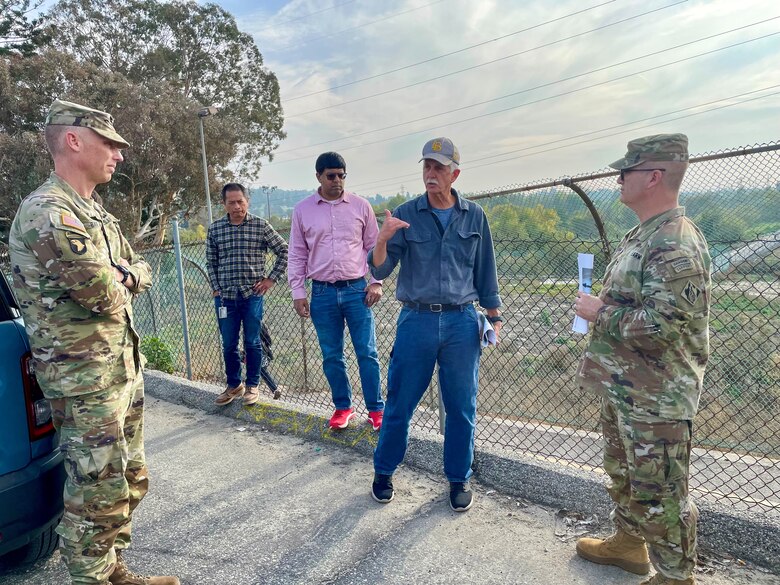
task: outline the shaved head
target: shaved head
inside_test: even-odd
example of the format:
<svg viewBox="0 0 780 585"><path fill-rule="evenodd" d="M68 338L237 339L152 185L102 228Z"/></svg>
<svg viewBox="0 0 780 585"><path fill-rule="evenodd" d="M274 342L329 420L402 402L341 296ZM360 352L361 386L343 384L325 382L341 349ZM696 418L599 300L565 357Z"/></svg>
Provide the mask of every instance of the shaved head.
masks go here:
<svg viewBox="0 0 780 585"><path fill-rule="evenodd" d="M679 192L680 188L688 166L688 162L674 162L670 161L663 164L667 170L663 175L662 181L667 189L675 192Z"/></svg>
<svg viewBox="0 0 780 585"><path fill-rule="evenodd" d="M62 153L63 147L64 134L68 131L74 131L78 128L68 126L56 125L45 126L44 135L48 150L53 157L55 157Z"/></svg>

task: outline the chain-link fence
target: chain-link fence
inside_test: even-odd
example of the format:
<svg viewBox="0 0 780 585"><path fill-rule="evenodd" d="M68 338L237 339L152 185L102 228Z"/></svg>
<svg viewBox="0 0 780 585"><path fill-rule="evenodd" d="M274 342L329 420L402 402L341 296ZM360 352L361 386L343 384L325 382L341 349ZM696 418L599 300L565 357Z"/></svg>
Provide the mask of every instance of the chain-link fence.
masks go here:
<svg viewBox="0 0 780 585"><path fill-rule="evenodd" d="M614 171L608 171L476 195L489 217L494 236L505 322L500 345L485 352L481 361L477 444L508 449L551 462L599 471L602 465L597 398L579 391L573 376L585 346L584 337L571 332L579 251L595 254L594 292L612 247L637 220L620 202ZM714 264L710 359L694 433L695 441L691 487L698 498L780 516L780 203L780 143L695 157L682 187L681 202L708 238ZM179 287L173 248L145 250L144 256L153 268L153 288L135 301L136 324L143 338L158 337L174 351L176 372L185 373L190 367L194 378L224 383L224 372L214 304L206 275L205 247L203 242L181 246L191 362L186 364ZM288 402L307 405L328 414L332 407L329 388L322 371L320 350L312 324L296 316L286 283L281 282L265 296L265 321L273 338L274 359L269 367ZM399 308L393 275L384 283L384 297L375 309L378 350L385 380ZM439 430L438 393L436 375L412 423L417 429L434 432ZM354 351L347 342L346 356L358 411L365 414Z"/></svg>

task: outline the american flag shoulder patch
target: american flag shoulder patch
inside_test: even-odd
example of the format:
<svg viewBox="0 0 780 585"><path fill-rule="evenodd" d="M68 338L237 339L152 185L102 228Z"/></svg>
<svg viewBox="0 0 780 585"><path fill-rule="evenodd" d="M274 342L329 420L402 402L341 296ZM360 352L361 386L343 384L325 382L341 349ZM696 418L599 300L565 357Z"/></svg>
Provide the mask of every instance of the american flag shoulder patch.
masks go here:
<svg viewBox="0 0 780 585"><path fill-rule="evenodd" d="M71 227L78 229L82 231L86 231L86 229L82 222L77 218L66 213L62 213L60 219L63 226Z"/></svg>

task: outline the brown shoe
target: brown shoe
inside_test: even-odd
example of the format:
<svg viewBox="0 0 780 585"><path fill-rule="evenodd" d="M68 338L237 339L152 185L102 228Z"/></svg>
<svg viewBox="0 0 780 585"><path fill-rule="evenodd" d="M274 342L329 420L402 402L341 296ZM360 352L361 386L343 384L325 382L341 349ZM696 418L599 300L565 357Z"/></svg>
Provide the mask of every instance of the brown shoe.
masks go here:
<svg viewBox="0 0 780 585"><path fill-rule="evenodd" d="M180 580L174 576L145 576L139 575L130 571L125 562L121 552L116 550L117 561L113 572L109 577L109 582L113 585L180 585Z"/></svg>
<svg viewBox="0 0 780 585"><path fill-rule="evenodd" d="M695 585L695 579L693 576L686 578L688 579L680 580L666 577L659 573L657 573L648 579L642 581L640 585Z"/></svg>
<svg viewBox="0 0 780 585"><path fill-rule="evenodd" d="M235 399L243 396L245 392L245 388L243 383L240 383L237 387L233 387L227 386L225 390L220 394L219 394L215 400L215 404L219 406L223 406L228 404Z"/></svg>
<svg viewBox="0 0 780 585"><path fill-rule="evenodd" d="M243 405L246 406L252 405L258 402L259 398L259 388L256 386L248 386L245 393L243 397Z"/></svg>
<svg viewBox="0 0 780 585"><path fill-rule="evenodd" d="M643 538L632 536L620 530L607 539L583 538L576 542L576 551L579 556L594 563L617 566L631 573L642 575L649 573L650 565L647 549Z"/></svg>

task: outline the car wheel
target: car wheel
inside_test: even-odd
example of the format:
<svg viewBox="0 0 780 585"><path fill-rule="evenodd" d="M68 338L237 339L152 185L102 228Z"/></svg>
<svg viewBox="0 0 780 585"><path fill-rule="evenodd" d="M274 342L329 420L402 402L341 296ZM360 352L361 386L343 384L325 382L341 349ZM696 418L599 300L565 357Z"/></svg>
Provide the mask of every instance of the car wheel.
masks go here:
<svg viewBox="0 0 780 585"><path fill-rule="evenodd" d="M31 564L51 556L57 547L59 535L54 531L58 523L55 523L46 529L36 538L24 546L8 553L2 557L2 563L8 567Z"/></svg>

